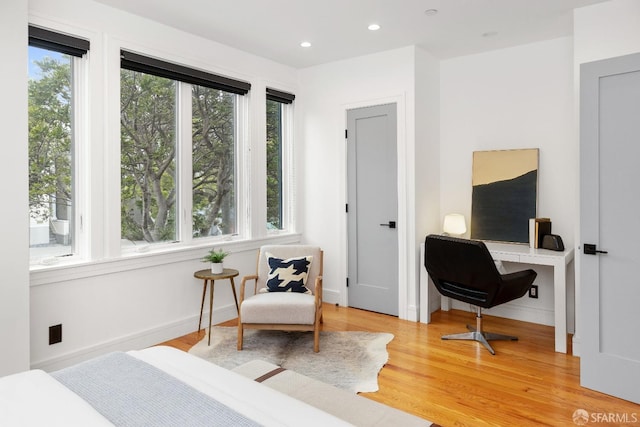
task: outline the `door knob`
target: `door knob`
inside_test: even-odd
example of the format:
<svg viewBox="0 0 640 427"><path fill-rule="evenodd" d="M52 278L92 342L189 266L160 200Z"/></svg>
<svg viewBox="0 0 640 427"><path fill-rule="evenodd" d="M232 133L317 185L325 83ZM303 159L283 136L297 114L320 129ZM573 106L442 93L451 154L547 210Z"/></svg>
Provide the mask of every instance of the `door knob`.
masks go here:
<svg viewBox="0 0 640 427"><path fill-rule="evenodd" d="M597 246L594 244L584 244L583 246L584 254L592 255L596 255L600 253L603 254L607 254L608 252L607 251L597 250Z"/></svg>
<svg viewBox="0 0 640 427"><path fill-rule="evenodd" d="M396 228L396 221L390 221L387 223L380 224L380 226L384 226L387 227L394 229Z"/></svg>

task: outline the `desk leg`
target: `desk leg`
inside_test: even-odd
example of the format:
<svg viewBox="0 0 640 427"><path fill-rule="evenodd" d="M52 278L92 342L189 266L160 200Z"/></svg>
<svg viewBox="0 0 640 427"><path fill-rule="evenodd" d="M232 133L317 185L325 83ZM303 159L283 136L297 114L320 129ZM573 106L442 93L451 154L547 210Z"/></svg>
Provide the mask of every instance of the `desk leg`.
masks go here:
<svg viewBox="0 0 640 427"><path fill-rule="evenodd" d="M230 277L229 279L231 283L231 287L232 289L236 307L238 315L239 313L239 307L238 302L235 285L233 277Z"/></svg>
<svg viewBox="0 0 640 427"><path fill-rule="evenodd" d="M214 280L210 278L210 303L209 324L209 328L208 345L210 346L211 335L212 315L213 309L214 289Z"/></svg>
<svg viewBox="0 0 640 427"><path fill-rule="evenodd" d="M566 301L566 265L563 259L554 266L554 297L555 329L555 352L567 353L567 324Z"/></svg>
<svg viewBox="0 0 640 427"><path fill-rule="evenodd" d="M451 309L452 303L451 305L451 300L449 297L441 296L441 310L444 311L448 311Z"/></svg>
<svg viewBox="0 0 640 427"><path fill-rule="evenodd" d="M204 281L202 298L201 303L201 307L199 321L197 332L199 332L201 328L201 324L203 312L204 303L206 294L207 284L207 280L205 279Z"/></svg>
<svg viewBox="0 0 640 427"><path fill-rule="evenodd" d="M424 266L425 252L425 244L421 242L419 252L419 262L420 266L419 273L419 305L420 323L430 323L431 321L430 298L434 298L430 293L428 275Z"/></svg>

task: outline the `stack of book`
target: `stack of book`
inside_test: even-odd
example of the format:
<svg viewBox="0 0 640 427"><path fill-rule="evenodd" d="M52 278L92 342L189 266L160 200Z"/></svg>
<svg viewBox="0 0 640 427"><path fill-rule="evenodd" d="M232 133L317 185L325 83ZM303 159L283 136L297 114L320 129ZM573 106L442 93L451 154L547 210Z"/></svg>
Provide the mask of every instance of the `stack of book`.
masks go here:
<svg viewBox="0 0 640 427"><path fill-rule="evenodd" d="M542 241L544 235L551 234L551 222L550 218L531 218L529 221L529 243L531 248L538 248L542 247Z"/></svg>

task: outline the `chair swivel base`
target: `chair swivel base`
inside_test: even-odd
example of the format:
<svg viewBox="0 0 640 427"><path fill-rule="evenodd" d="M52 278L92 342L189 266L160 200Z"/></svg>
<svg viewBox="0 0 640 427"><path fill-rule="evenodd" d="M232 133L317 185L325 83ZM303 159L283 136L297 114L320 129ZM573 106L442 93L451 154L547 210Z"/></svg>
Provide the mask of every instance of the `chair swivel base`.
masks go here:
<svg viewBox="0 0 640 427"><path fill-rule="evenodd" d="M441 337L442 340L471 340L479 342L483 344L492 355L495 355L495 351L491 346L488 341L491 340L509 340L514 341L519 339L514 336L492 333L488 332L478 331L468 324L467 327L471 332L463 333L446 335Z"/></svg>

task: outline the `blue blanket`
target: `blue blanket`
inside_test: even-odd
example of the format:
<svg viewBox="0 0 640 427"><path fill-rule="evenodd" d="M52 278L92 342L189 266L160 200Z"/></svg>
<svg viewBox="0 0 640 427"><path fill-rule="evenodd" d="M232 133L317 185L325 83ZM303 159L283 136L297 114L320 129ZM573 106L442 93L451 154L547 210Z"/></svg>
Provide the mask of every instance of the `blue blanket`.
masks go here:
<svg viewBox="0 0 640 427"><path fill-rule="evenodd" d="M52 373L53 377L85 400L110 421L117 426L145 427L160 426L255 426L259 425L241 414L157 368L122 352L114 352Z"/></svg>

